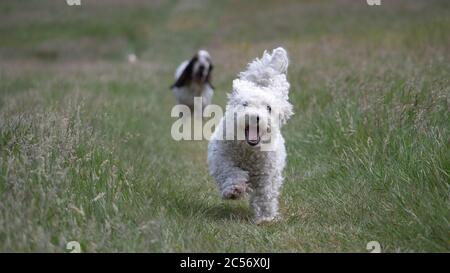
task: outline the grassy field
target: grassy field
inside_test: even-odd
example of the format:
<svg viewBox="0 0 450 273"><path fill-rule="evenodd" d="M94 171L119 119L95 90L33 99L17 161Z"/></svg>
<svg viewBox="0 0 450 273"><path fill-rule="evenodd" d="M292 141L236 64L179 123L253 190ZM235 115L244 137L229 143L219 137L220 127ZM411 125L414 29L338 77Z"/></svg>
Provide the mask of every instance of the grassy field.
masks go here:
<svg viewBox="0 0 450 273"><path fill-rule="evenodd" d="M383 252L437 252L450 250L450 2L446 0L383 0L380 7L369 7L364 0L318 1L155 1L81 0L82 7L70 7L62 0L2 0L0 4L0 252L66 252L67 241L80 241L83 252L219 252L367 252L366 243L374 240L380 242ZM174 100L169 89L176 65L201 47L210 50L214 63L215 103L224 106L232 81L248 62L263 51L281 45L290 53L289 79L295 114L283 130L287 145L288 161L280 204L283 218L280 222L258 226L252 224L250 211L245 201L227 202L221 200L206 165L207 141L175 142L170 135L171 124L177 119L169 117ZM126 60L129 53L135 53L139 60L133 65Z"/></svg>

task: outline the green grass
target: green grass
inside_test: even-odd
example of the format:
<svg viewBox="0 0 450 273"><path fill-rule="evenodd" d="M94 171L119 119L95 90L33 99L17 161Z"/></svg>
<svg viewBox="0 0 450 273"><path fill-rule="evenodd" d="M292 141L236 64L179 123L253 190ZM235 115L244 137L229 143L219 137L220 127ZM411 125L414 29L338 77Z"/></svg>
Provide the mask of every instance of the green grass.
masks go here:
<svg viewBox="0 0 450 273"><path fill-rule="evenodd" d="M84 252L176 252L180 251L225 252L367 252L366 243L374 240L380 242L383 252L450 252L450 6L448 1L382 1L381 7L370 7L363 1L262 1L115 1L82 1L83 7L71 7L52 1L10 1L0 3L0 207L0 251L26 252L30 251L65 252L66 242L78 240ZM245 201L227 202L221 200L206 165L207 141L177 142L170 137L172 97L169 88L176 65L199 48L208 48L215 62L215 103L223 106L235 75L253 58L278 45L286 47L290 55L291 100L296 113L283 130L288 153L284 187L280 202L283 219L279 222L260 226L251 223L251 213ZM140 60L135 64L126 63L126 55L135 52Z"/></svg>

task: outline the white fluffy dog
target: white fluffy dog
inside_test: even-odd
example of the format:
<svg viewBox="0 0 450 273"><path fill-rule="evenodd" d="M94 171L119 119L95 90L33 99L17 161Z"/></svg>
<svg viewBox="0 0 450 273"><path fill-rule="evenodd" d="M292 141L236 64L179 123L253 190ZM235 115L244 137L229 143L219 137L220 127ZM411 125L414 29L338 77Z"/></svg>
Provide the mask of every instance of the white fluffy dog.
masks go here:
<svg viewBox="0 0 450 273"><path fill-rule="evenodd" d="M175 75L175 82L171 87L172 90L178 104L186 105L194 111L194 97L202 97L202 105L203 109L210 104L213 96L213 87L211 83L211 73L213 69L213 65L209 53L204 50L200 50L189 60L187 60L180 64L176 70Z"/></svg>
<svg viewBox="0 0 450 273"><path fill-rule="evenodd" d="M278 198L283 180L283 170L285 166L286 156L284 141L280 129L293 113L292 106L288 101L289 84L286 78L288 63L288 57L286 51L282 48L275 48L271 54L264 52L263 57L255 60L249 64L246 71L240 73L239 78L233 81L233 90L229 97L226 112L212 136L209 144L208 155L208 161L210 173L215 179L219 187L222 197L226 199L238 199L250 193L250 204L254 213L256 223L274 220L278 215ZM237 130L234 134L234 125L237 121Z"/></svg>

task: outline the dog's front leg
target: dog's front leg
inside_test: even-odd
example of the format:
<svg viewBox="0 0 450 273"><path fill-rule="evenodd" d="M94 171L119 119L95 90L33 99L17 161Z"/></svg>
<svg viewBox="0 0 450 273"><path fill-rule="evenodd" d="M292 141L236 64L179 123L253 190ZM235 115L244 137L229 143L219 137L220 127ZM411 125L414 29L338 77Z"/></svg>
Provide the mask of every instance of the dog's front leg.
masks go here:
<svg viewBox="0 0 450 273"><path fill-rule="evenodd" d="M224 199L238 199L246 195L247 183L249 179L248 172L243 170L236 165L229 153L227 153L222 141L215 141L210 144L210 150L208 158L208 162L210 169L210 173L215 179L219 187L221 195Z"/></svg>
<svg viewBox="0 0 450 273"><path fill-rule="evenodd" d="M237 169L233 171L233 174L228 177L223 184L220 185L220 189L222 197L225 199L237 199L241 198L246 195L247 186L246 184L248 180L248 174L244 171Z"/></svg>
<svg viewBox="0 0 450 273"><path fill-rule="evenodd" d="M265 176L259 177L258 182L253 191L250 200L250 204L252 208L254 215L255 219L255 223L269 222L275 220L278 215L278 199L283 178L280 174L273 176Z"/></svg>

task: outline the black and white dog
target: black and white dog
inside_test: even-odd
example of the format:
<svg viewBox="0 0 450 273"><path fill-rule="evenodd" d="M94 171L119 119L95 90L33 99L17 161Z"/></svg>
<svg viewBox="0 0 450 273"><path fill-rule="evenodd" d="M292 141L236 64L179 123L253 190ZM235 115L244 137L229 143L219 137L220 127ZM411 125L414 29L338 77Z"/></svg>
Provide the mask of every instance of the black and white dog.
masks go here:
<svg viewBox="0 0 450 273"><path fill-rule="evenodd" d="M172 90L178 104L183 104L188 106L192 111L194 108L194 97L202 97L202 108L203 108L210 104L212 100L214 88L211 83L211 74L213 67L209 53L204 50L200 50L189 60L187 60L180 64L176 70L175 75L175 82L171 87Z"/></svg>

